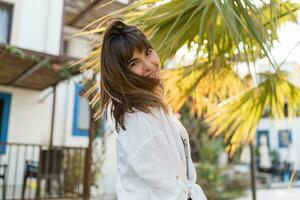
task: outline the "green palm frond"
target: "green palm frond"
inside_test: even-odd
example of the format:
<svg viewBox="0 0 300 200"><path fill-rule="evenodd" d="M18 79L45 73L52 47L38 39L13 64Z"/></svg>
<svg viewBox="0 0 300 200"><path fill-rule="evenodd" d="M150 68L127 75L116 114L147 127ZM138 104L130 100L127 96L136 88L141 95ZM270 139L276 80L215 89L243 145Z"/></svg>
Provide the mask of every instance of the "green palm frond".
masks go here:
<svg viewBox="0 0 300 200"><path fill-rule="evenodd" d="M134 24L146 32L157 51L163 63L168 58L172 58L178 50L185 44L191 45L192 41L198 44L197 52L202 51L202 55L207 54L208 59L211 60L216 57L224 56L230 61L245 60L249 61L253 60L259 56L268 55L269 48L273 37L269 38L267 32L266 28L273 27L274 29L278 28L278 24L284 21L295 19L295 15L294 11L299 8L299 4L293 4L288 1L283 3L273 0L268 4L258 7L254 5L249 1L227 0L219 1L221 0L174 0L167 3L156 6L161 0L139 0L127 7L109 14L91 23L91 25L98 24L98 27L90 31L79 33L83 34L102 33L105 29L104 25L106 21L115 16L122 16L122 19L128 23ZM82 61L83 65L81 71L90 69L92 65L95 73L99 71L100 64L96 62L97 56L94 51L86 59ZM274 36L277 31L272 31ZM96 52L100 52L99 48Z"/></svg>
<svg viewBox="0 0 300 200"><path fill-rule="evenodd" d="M208 64L211 66L204 66L200 64L186 67L177 68L172 70L165 70L164 73L165 83L164 81L166 94L168 100L176 113L188 99L190 99L191 109L192 113L195 113L199 116L203 116L202 115L210 110L214 107L220 102L225 100L230 97L240 93L247 89L246 85L236 73L232 69L231 65L225 64L223 62L219 63L216 62Z"/></svg>
<svg viewBox="0 0 300 200"><path fill-rule="evenodd" d="M241 94L233 97L221 103L212 111L208 115L205 121L211 124L210 130L214 136L218 136L221 134L225 134L225 142L228 144L227 149L232 155L240 145L246 142L252 141L255 133L256 127L264 111L268 109L270 118L277 118L281 119L284 118L284 104L288 104L288 113L289 117L294 117L300 114L300 105L299 101L300 97L300 88L288 81L287 75L283 71L279 71L274 74L264 73L266 80L257 86Z"/></svg>
<svg viewBox="0 0 300 200"><path fill-rule="evenodd" d="M227 53L231 59L238 59L237 57L245 59L249 61L258 56L269 56L269 50L273 40L277 38L276 31L280 24L287 21L296 21L296 16L295 11L299 9L299 5L288 2L283 3L273 0L268 4L258 7L249 1L229 0L219 1L221 0L174 0L159 6L153 6L147 9L142 10L132 15L133 11L138 8L140 4L144 4L142 0L124 11L124 19L129 22L137 25L149 35L151 41L161 57L162 61L175 55L176 51L185 44L190 44L195 41L198 45L198 51L201 51L201 46L205 46L204 50L208 53L208 57L213 59L215 55ZM239 52L248 55L247 57L243 56L239 57ZM150 3L160 2L157 0Z"/></svg>
<svg viewBox="0 0 300 200"><path fill-rule="evenodd" d="M167 59L171 59L175 56L179 49L186 45L191 49L196 46L196 56L191 60L193 64L186 66L178 64L177 68L170 70L164 70L166 91L168 100L173 106L178 111L185 102L191 102L192 111L202 116L209 111L208 121L212 124L211 129L215 135L225 134L226 141L229 145L230 153L234 151L241 143L252 139L256 125L264 109L269 108L274 117L282 117L282 106L285 101L289 104L290 114L298 113L297 97L299 99L299 89L288 81L285 75L279 70L270 53L270 49L273 43L277 38L277 29L285 22L297 22L296 11L300 8L299 4L291 3L290 1L270 0L268 4L262 0L260 5L253 4L253 0L174 0L161 4L161 0L139 0L127 7L96 20L86 27L98 24L96 29L80 33L82 34L101 33L105 30L104 26L106 21L114 17L120 18L126 22L137 26L144 31L157 51L163 65ZM279 71L274 74L265 74L267 80L254 89L248 75L244 80L240 78L234 66L236 62L245 62L249 64L257 59L267 57L274 68ZM98 42L99 46L81 61L81 72L92 70L94 74L100 73L100 52L101 36ZM99 84L95 81L89 88L86 94L91 100L91 105L97 110L100 95ZM94 117L99 118L99 111L95 111Z"/></svg>

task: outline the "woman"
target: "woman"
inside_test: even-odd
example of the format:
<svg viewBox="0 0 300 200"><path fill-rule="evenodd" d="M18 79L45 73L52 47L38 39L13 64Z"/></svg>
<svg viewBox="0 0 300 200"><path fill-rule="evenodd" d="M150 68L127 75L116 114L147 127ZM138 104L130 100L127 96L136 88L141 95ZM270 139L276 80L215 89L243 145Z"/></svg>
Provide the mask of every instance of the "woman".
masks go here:
<svg viewBox="0 0 300 200"><path fill-rule="evenodd" d="M113 21L107 27L103 37L101 53L101 89L102 93L100 105L101 112L109 111L115 123L115 127L117 132L117 164L118 177L116 190L118 200L205 200L206 198L200 186L196 184L196 172L191 159L190 147L187 133L185 129L172 113L169 108L164 99L163 92L163 86L160 77L160 61L155 51L142 31L135 26L127 25L120 21Z"/></svg>

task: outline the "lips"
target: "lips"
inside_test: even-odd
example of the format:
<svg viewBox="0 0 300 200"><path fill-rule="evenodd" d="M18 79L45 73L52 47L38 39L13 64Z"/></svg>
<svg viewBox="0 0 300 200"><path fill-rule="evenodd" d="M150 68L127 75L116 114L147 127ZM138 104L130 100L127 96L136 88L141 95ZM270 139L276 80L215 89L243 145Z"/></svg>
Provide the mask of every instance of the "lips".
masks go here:
<svg viewBox="0 0 300 200"><path fill-rule="evenodd" d="M147 75L147 77L153 78L157 78L158 76L158 70L154 70L154 71Z"/></svg>

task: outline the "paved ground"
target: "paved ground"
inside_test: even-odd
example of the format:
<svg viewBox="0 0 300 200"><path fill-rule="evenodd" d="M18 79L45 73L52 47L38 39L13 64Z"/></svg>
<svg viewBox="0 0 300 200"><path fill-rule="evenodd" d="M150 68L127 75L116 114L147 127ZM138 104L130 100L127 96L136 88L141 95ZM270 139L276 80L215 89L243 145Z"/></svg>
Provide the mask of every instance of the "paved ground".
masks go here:
<svg viewBox="0 0 300 200"><path fill-rule="evenodd" d="M297 188L291 188L291 190L289 192L287 188L268 189L262 190L258 190L257 193L257 200L300 200L300 187L295 187ZM239 198L235 200L252 200L252 196L250 191L247 191L247 193L245 197Z"/></svg>

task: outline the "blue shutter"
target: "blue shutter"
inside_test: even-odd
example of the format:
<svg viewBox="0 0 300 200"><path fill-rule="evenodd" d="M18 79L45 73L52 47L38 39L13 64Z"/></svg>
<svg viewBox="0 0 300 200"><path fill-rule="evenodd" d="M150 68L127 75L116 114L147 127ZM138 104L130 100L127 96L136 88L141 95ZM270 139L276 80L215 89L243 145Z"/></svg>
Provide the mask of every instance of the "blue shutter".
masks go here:
<svg viewBox="0 0 300 200"><path fill-rule="evenodd" d="M89 131L88 128L84 128L84 129L79 127L79 114L80 98L85 98L80 96L80 91L82 90L82 86L78 84L75 84L75 90L74 107L73 122L73 126L72 135L75 136L87 136L89 135ZM87 120L89 120L88 118Z"/></svg>
<svg viewBox="0 0 300 200"><path fill-rule="evenodd" d="M0 132L0 143L5 143L7 142L7 138L9 119L10 110L11 100L11 94L5 93L0 93L0 101L1 101L3 106L2 108L2 112L0 113L1 117L0 126L1 127ZM0 154L4 154L6 151L6 147L1 145L0 148Z"/></svg>

